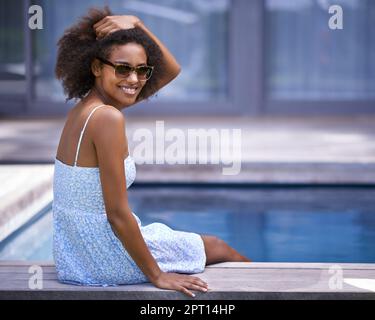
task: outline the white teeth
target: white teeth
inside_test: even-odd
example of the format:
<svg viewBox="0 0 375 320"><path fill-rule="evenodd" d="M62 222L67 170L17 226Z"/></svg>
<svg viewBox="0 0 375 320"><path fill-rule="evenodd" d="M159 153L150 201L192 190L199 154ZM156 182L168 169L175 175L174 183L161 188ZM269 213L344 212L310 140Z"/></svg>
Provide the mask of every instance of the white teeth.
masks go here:
<svg viewBox="0 0 375 320"><path fill-rule="evenodd" d="M131 94L135 94L136 90L136 88L121 87L122 90L126 93Z"/></svg>

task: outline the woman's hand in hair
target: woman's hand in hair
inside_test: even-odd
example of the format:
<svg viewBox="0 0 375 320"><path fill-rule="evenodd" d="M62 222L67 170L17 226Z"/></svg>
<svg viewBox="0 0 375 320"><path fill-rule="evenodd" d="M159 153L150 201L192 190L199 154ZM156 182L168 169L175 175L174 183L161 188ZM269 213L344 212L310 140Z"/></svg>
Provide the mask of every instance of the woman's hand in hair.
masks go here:
<svg viewBox="0 0 375 320"><path fill-rule="evenodd" d="M133 28L137 26L137 24L141 22L139 18L135 16L131 15L123 15L121 16L107 16L95 24L94 25L93 27L96 33L97 37L97 38L101 38L113 32L124 29L129 29Z"/></svg>

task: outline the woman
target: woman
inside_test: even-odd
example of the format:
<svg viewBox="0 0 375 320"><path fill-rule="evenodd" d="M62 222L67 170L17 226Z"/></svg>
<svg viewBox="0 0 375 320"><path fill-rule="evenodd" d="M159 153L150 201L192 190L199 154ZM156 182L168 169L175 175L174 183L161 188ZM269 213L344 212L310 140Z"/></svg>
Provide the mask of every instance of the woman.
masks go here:
<svg viewBox="0 0 375 320"><path fill-rule="evenodd" d="M135 164L129 153L125 130L125 118L121 110L151 96L177 76L181 68L168 50L135 16L110 16L111 12L106 8L102 10L93 9L83 18L64 33L58 44L59 48L56 69L57 78L61 80L68 99L77 98L78 102L70 111L60 139L55 160L53 213L54 219L54 256L59 281L83 285L112 285L151 282L158 288L177 290L194 297L192 290L207 292L208 284L199 278L187 274L203 272L205 265L227 261L250 261L216 237L173 230L164 224L154 223L144 226L130 208L126 190L135 179Z"/></svg>

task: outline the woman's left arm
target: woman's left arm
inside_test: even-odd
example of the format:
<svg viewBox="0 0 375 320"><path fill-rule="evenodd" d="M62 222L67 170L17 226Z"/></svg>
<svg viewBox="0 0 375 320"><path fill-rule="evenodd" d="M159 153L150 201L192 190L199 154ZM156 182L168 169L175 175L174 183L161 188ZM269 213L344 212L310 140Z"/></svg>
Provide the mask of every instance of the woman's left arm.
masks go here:
<svg viewBox="0 0 375 320"><path fill-rule="evenodd" d="M162 42L148 29L138 17L130 15L126 15L122 16L108 16L104 18L93 26L98 37L98 38L103 37L110 33L123 29L127 29L131 28L138 27L145 31L150 38L158 45L161 50L163 57L166 70L163 76L158 83L158 90L163 87L175 78L180 72L181 68L175 58Z"/></svg>

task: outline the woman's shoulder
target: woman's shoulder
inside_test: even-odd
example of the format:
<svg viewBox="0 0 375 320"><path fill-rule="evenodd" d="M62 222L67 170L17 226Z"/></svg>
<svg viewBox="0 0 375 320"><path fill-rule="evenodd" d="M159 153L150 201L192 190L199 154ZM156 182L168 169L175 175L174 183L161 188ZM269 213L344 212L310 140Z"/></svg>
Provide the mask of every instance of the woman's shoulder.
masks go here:
<svg viewBox="0 0 375 320"><path fill-rule="evenodd" d="M115 136L117 134L125 134L125 116L121 111L114 107L110 105L103 105L94 112L97 114L93 122L92 127L96 129L93 132L95 140L95 136L100 138L107 137Z"/></svg>
<svg viewBox="0 0 375 320"><path fill-rule="evenodd" d="M102 118L107 120L111 120L115 121L120 119L124 119L124 114L118 109L113 106L104 104L99 106L98 111L100 111L101 117Z"/></svg>
<svg viewBox="0 0 375 320"><path fill-rule="evenodd" d="M125 125L125 117L123 113L121 111L114 107L110 105L103 105L94 112L98 114L95 117L95 127L97 128L99 127L104 130L109 129L114 126L116 127L120 126L120 127Z"/></svg>
<svg viewBox="0 0 375 320"><path fill-rule="evenodd" d="M111 105L103 104L97 106L93 108L89 106L85 107L87 106L77 104L76 106L69 110L68 114L67 119L74 118L76 119L82 116L87 118L90 113L93 113L91 118L100 119L106 121L116 121L125 120L124 114L118 109ZM91 109L91 111L86 111L83 109Z"/></svg>

